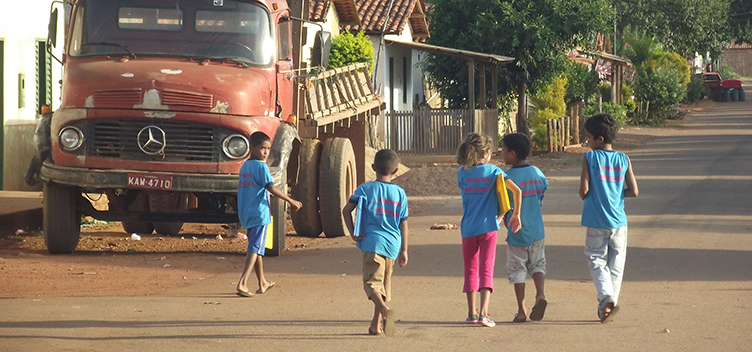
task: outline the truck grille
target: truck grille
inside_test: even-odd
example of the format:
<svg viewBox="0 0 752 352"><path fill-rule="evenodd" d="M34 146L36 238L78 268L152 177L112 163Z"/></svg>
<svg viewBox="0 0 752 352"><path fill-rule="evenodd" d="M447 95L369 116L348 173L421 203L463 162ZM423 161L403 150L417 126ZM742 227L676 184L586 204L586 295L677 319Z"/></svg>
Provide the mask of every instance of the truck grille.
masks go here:
<svg viewBox="0 0 752 352"><path fill-rule="evenodd" d="M230 133L221 128L208 125L180 121L166 120L132 119L104 119L88 121L88 156L134 160L150 160L172 162L218 162L220 157L219 153L222 136ZM165 131L165 144L164 155L149 155L142 152L138 145L138 134L145 127L150 125L156 126Z"/></svg>

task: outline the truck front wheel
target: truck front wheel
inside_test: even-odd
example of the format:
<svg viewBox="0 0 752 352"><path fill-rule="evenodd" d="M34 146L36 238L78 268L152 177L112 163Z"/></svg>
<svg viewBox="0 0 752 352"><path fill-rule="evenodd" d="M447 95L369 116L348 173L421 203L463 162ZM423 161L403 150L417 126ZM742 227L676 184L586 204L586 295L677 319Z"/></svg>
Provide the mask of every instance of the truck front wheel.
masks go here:
<svg viewBox="0 0 752 352"><path fill-rule="evenodd" d="M322 233L322 228L319 210L319 201L318 197L319 185L319 166L322 150L322 145L320 141L316 139L307 139L302 141L300 148L298 161L299 165L298 178L297 184L291 189L291 196L302 203L302 209L292 212L292 222L298 236L308 237L317 237Z"/></svg>
<svg viewBox="0 0 752 352"><path fill-rule="evenodd" d="M43 227L45 244L50 254L65 254L72 253L75 249L79 241L81 215L78 211L77 200L81 196L80 188L56 184L52 182L47 182L44 184Z"/></svg>
<svg viewBox="0 0 752 352"><path fill-rule="evenodd" d="M354 191L357 184L356 177L356 162L353 149L350 140L346 138L332 138L325 141L320 166L319 185L319 203L323 230L326 237L337 237L346 235L348 231L342 213L342 209Z"/></svg>

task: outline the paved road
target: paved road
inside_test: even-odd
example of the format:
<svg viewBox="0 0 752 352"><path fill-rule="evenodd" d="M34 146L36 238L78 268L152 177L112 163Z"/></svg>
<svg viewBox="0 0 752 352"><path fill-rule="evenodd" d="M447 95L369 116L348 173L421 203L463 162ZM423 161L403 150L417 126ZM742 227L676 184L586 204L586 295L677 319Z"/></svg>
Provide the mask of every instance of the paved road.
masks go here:
<svg viewBox="0 0 752 352"><path fill-rule="evenodd" d="M427 212L411 217L410 264L396 272L393 307L398 313L397 335L393 338L370 337L365 335L372 308L362 292L359 277L359 252L344 238L329 248L296 252L266 261L268 275L279 284L266 294L243 300L233 295L236 269L163 294L137 297L74 297L0 300L0 351L74 350L79 351L200 351L211 350L234 351L349 351L358 350L413 351L538 350L549 351L577 351L603 349L622 351L683 351L752 350L752 200L752 100L742 103L716 103L685 127L655 132L657 139L630 153L640 187L640 197L626 202L629 219L629 249L619 317L614 323L603 325L596 322L596 300L583 252L584 229L578 225L581 203L577 195L578 167L548 174L551 183L544 205L549 270L546 285L549 307L542 323L509 324L516 310L512 287L507 284L504 269L505 245L498 246L496 290L491 301L492 317L499 323L494 329L459 324L466 317L458 231L430 231L427 227L436 222L460 222L461 202L455 198L438 200ZM154 284L145 277L144 285Z"/></svg>

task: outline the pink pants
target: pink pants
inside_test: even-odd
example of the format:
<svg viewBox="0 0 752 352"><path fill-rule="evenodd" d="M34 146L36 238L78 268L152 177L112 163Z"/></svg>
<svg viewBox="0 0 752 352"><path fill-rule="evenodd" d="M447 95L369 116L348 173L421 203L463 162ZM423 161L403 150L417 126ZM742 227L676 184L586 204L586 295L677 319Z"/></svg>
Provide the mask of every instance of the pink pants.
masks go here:
<svg viewBox="0 0 752 352"><path fill-rule="evenodd" d="M476 292L481 288L488 288L493 292L493 281L495 261L497 237L497 230L491 232L468 238L462 238L462 245L464 264L464 282L463 293Z"/></svg>

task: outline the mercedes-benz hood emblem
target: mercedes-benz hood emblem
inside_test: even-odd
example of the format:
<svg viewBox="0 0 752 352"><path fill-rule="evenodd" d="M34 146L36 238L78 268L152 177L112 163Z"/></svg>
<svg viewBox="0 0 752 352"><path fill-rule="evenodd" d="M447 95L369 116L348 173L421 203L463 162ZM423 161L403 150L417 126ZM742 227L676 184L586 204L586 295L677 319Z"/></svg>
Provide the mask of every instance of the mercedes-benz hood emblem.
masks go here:
<svg viewBox="0 0 752 352"><path fill-rule="evenodd" d="M166 135L164 130L157 126L153 125L149 125L140 130L137 136L137 142L138 146L143 153L150 155L162 155L166 146Z"/></svg>

